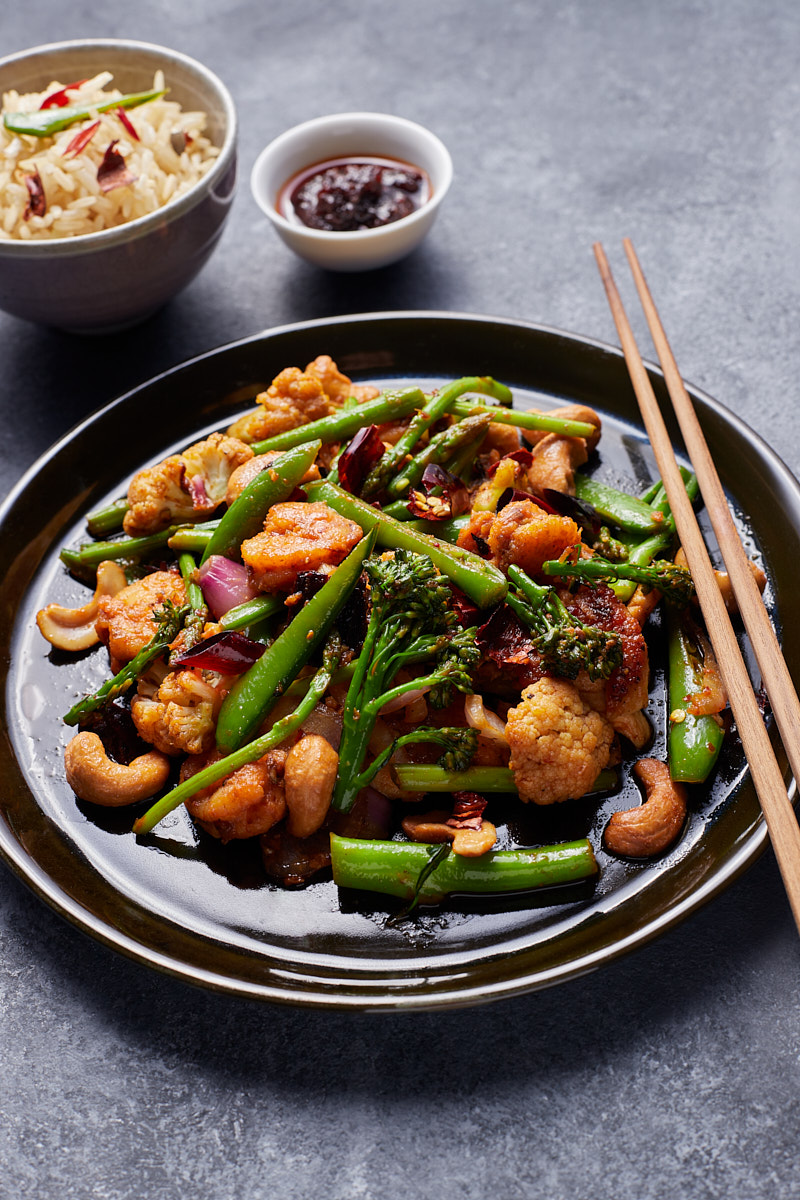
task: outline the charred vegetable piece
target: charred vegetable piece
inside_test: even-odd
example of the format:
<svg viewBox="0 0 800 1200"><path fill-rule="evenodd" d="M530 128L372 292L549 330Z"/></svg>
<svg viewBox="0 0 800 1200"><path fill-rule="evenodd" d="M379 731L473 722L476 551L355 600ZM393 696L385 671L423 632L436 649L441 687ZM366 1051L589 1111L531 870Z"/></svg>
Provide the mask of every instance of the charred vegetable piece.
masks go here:
<svg viewBox="0 0 800 1200"><path fill-rule="evenodd" d="M89 118L96 112L105 112L116 108L129 109L159 98L165 94L165 90L152 90L147 92L131 94L101 104L78 106L69 105L49 107L32 113L5 113L3 120L5 127L11 132L24 135L43 138L50 137L77 122Z"/></svg>
<svg viewBox="0 0 800 1200"><path fill-rule="evenodd" d="M539 848L490 852L475 859L447 853L424 877L421 888L417 886L420 876L429 868L431 847L426 844L355 839L331 834L331 853L334 881L338 886L387 894L426 905L440 903L449 893L484 894L512 892L542 887L563 885L593 877L598 871L590 841L583 840Z"/></svg>
<svg viewBox="0 0 800 1200"><path fill-rule="evenodd" d="M364 560L370 552L374 543L374 535L362 539L324 585L299 611L291 622L246 674L239 678L223 702L217 722L217 745L224 753L236 750L248 739L310 658L330 630L359 578Z"/></svg>

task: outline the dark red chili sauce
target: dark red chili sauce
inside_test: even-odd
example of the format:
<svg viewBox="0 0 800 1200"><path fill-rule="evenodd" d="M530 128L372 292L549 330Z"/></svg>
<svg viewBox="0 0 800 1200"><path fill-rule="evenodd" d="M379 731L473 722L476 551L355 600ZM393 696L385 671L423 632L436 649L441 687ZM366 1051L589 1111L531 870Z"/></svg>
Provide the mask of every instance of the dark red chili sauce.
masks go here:
<svg viewBox="0 0 800 1200"><path fill-rule="evenodd" d="M328 160L307 167L289 179L280 191L277 209L286 218L314 229L338 232L355 231L379 227L401 219L413 213L430 198L431 188L427 174L411 164L392 159L365 155L354 159L344 158Z"/></svg>

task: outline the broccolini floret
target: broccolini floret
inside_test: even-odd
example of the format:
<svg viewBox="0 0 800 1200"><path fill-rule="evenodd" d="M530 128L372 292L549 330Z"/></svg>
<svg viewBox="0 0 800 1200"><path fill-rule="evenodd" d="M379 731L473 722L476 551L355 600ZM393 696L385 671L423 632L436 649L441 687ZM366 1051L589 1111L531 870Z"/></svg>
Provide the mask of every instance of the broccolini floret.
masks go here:
<svg viewBox="0 0 800 1200"><path fill-rule="evenodd" d="M581 671L585 671L591 679L607 679L615 668L621 664L623 655L622 641L617 634L585 623L567 609L561 600L551 588L537 584L519 567L511 566L509 570L510 590L505 600L530 631L532 643L553 674L574 680Z"/></svg>
<svg viewBox="0 0 800 1200"><path fill-rule="evenodd" d="M461 629L454 609L451 589L427 556L399 549L387 555L369 558L364 565L370 588L370 615L365 639L345 701L342 738L339 750L339 771L331 806L340 811L349 811L358 794L391 755L392 747L365 770L363 764L378 714L385 705L412 689L427 689L430 703L435 707L446 707L454 690L468 692L471 688L471 671L479 659L474 629ZM400 739L395 745L412 741L434 741L446 747L443 758L462 769L469 763L477 741L471 731L422 728ZM401 684L395 683L399 670L422 666L421 674Z"/></svg>

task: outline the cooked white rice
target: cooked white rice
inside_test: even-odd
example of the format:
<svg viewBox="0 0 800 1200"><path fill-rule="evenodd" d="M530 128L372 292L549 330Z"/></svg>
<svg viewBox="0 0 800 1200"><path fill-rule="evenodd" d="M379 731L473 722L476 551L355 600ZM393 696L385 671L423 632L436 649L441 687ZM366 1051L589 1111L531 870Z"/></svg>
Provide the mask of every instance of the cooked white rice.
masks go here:
<svg viewBox="0 0 800 1200"><path fill-rule="evenodd" d="M94 233L145 216L185 193L209 170L220 151L205 135L206 113L185 111L167 95L125 111L140 140L133 139L115 110L94 114L47 139L12 133L0 122L0 239L54 239ZM105 71L69 93L69 105L96 105L121 97L123 93L108 86L114 76ZM133 182L104 192L98 182L98 169L110 144L116 140L116 152L122 155ZM12 91L3 96L3 112L38 112L44 99L67 85L55 81L42 93L21 95ZM26 178L38 174L47 206L43 216L32 213ZM88 144L78 154L65 154L79 131L97 120L101 121ZM163 72L157 71L153 81L153 91L165 87ZM185 149L178 153L182 139L186 135Z"/></svg>

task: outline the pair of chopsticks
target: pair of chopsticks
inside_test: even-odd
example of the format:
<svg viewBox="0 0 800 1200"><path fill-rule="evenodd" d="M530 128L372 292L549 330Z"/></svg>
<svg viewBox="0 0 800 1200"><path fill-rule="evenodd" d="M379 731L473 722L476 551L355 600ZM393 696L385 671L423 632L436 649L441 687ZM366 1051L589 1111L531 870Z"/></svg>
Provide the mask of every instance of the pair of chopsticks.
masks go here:
<svg viewBox="0 0 800 1200"><path fill-rule="evenodd" d="M678 467L667 429L602 246L598 242L593 248L643 420L675 520L676 527L695 585L698 599L717 660L797 927L800 932L800 829L730 619L718 587L709 555ZM719 478L693 406L684 385L632 243L626 238L623 245L664 375L667 389L699 487L761 675L795 780L800 782L800 703L729 508Z"/></svg>

